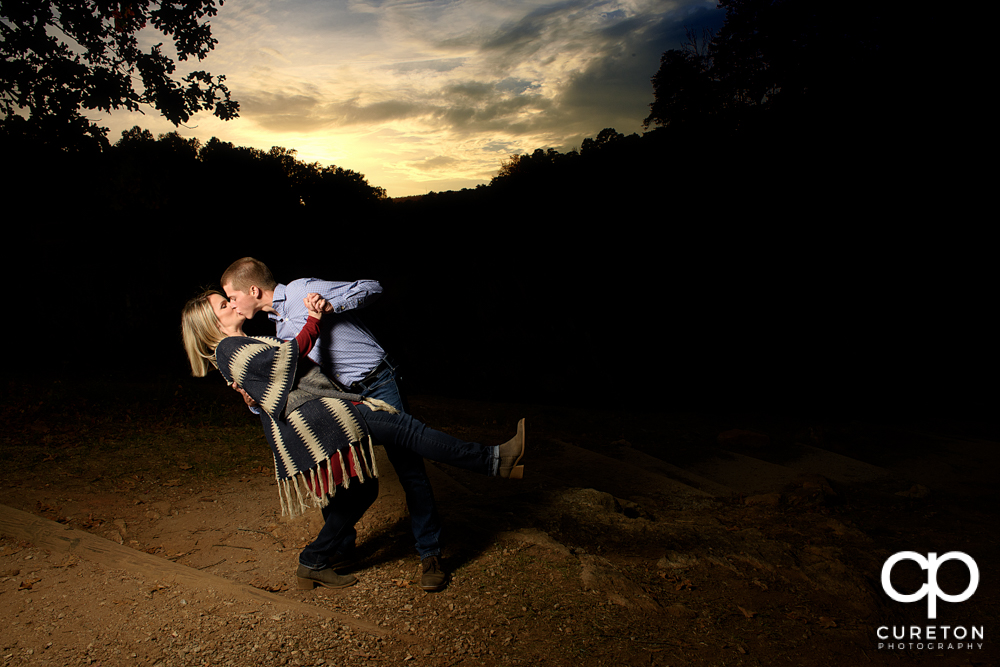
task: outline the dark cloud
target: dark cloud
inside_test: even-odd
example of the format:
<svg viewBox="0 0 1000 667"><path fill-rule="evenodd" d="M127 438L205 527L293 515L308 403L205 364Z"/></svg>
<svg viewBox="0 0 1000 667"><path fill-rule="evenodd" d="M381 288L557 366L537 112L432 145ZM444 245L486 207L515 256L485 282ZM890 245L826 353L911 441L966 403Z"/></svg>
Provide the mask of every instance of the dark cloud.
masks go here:
<svg viewBox="0 0 1000 667"><path fill-rule="evenodd" d="M725 10L701 6L685 12L680 15L673 14L664 17L653 25L650 34L650 42L660 54L671 49L679 49L686 41L686 34L688 30L694 32L700 39L703 31L707 29L714 33L722 26L725 18Z"/></svg>
<svg viewBox="0 0 1000 667"><path fill-rule="evenodd" d="M317 92L286 94L257 91L253 93L237 93L241 105L240 114L243 118L251 119L269 130L279 132L319 129L326 121L315 113L320 105L320 98Z"/></svg>
<svg viewBox="0 0 1000 667"><path fill-rule="evenodd" d="M622 17L622 20L612 22L599 30L599 35L612 44L619 43L623 40L632 41L647 29L659 23L659 17L648 15L637 15L629 18Z"/></svg>
<svg viewBox="0 0 1000 667"><path fill-rule="evenodd" d="M366 105L358 105L354 100L350 102L333 106L330 110L331 120L340 125L346 125L371 122L375 123L414 117L425 114L428 110L426 106L406 101L390 101L378 102Z"/></svg>
<svg viewBox="0 0 1000 667"><path fill-rule="evenodd" d="M378 123L423 115L433 110L431 107L407 101L384 101L363 105L354 100L338 104L322 104L319 94L259 93L240 95L242 117L250 119L269 130L278 132L310 130L333 124L342 126L363 123Z"/></svg>
<svg viewBox="0 0 1000 667"><path fill-rule="evenodd" d="M466 62L466 58L449 58L445 59L438 59L397 63L385 66L381 68L390 71L398 73L403 72L431 71L440 72L449 72L461 66Z"/></svg>
<svg viewBox="0 0 1000 667"><path fill-rule="evenodd" d="M491 83L474 81L469 82L464 82L450 86L446 90L447 95L455 95L475 100L484 99L492 95L495 91L495 85Z"/></svg>
<svg viewBox="0 0 1000 667"><path fill-rule="evenodd" d="M513 95L506 91L511 87L529 90L530 86L517 85L504 87L484 82L468 82L447 87L442 92L441 101L434 115L437 118L444 121L454 130L473 132L508 131L516 124L520 123L521 114L526 111L544 111L552 108L552 101L540 95L525 93Z"/></svg>
<svg viewBox="0 0 1000 667"><path fill-rule="evenodd" d="M514 94L521 94L530 89L539 89L539 85L528 80L512 78L506 78L496 83L495 86L498 91Z"/></svg>
<svg viewBox="0 0 1000 667"><path fill-rule="evenodd" d="M549 32L552 26L561 22L563 18L587 5L579 0L571 0L567 2L556 3L536 9L517 21L505 23L480 45L481 50L487 52L502 52L509 56L516 55L526 57L535 52L545 44L544 35Z"/></svg>
<svg viewBox="0 0 1000 667"><path fill-rule="evenodd" d="M407 165L422 171L430 172L447 169L455 166L463 163L463 161L447 156L438 156L430 158L406 163Z"/></svg>

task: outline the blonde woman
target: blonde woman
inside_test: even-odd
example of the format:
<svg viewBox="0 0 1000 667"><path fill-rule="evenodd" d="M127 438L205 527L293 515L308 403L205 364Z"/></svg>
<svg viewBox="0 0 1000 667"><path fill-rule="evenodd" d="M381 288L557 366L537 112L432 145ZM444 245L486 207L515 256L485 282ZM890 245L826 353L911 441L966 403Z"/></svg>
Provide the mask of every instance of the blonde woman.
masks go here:
<svg viewBox="0 0 1000 667"><path fill-rule="evenodd" d="M188 301L182 313L182 339L194 376L203 378L215 364L215 349L221 340L229 336L244 336L242 326L247 319L231 307L228 298L223 294L215 290L207 290L200 295Z"/></svg>

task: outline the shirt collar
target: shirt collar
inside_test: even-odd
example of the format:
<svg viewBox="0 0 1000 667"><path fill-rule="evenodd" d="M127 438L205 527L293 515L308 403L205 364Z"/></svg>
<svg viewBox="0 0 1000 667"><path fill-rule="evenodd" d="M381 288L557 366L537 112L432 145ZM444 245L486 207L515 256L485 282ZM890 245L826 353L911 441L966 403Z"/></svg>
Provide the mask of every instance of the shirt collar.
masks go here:
<svg viewBox="0 0 1000 667"><path fill-rule="evenodd" d="M278 283L274 288L271 305L275 312L271 313L268 313L268 318L273 321L277 321L285 317L286 285Z"/></svg>

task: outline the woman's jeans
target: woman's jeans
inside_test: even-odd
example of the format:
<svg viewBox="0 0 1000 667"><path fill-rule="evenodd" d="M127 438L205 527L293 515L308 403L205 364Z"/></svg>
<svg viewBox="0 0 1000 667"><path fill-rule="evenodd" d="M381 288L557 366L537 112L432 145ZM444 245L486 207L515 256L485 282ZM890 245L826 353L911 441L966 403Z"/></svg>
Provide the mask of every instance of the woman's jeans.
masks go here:
<svg viewBox="0 0 1000 667"><path fill-rule="evenodd" d="M358 405L359 409L368 426L375 443L384 447L390 456L394 449L406 450L427 459L486 475L496 475L499 461L497 446L485 446L478 443L467 442L430 428L406 413L393 414L383 411L374 411L364 405Z"/></svg>
<svg viewBox="0 0 1000 667"><path fill-rule="evenodd" d="M325 522L316 539L301 552L299 559L300 564L315 570L325 569L328 565L327 559L334 556L338 553L347 555L355 548L356 532L355 525L377 498L379 489L378 478L370 477L363 482L353 477L348 488L339 486L327 506L321 509Z"/></svg>

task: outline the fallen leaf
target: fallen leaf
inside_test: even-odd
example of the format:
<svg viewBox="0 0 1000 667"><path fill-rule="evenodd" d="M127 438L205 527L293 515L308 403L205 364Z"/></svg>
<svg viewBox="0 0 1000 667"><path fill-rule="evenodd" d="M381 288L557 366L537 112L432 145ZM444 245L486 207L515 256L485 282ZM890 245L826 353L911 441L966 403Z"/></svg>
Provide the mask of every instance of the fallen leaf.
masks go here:
<svg viewBox="0 0 1000 667"><path fill-rule="evenodd" d="M61 564L54 565L54 567L67 568L77 564L80 560L74 555L70 553L64 560Z"/></svg>
<svg viewBox="0 0 1000 667"><path fill-rule="evenodd" d="M747 610L741 606L737 605L737 608L743 613L745 617L749 619L754 617L756 614L756 612Z"/></svg>
<svg viewBox="0 0 1000 667"><path fill-rule="evenodd" d="M251 581L250 585L256 588L270 592L280 592L286 589L280 584L272 584L267 582L257 581Z"/></svg>
<svg viewBox="0 0 1000 667"><path fill-rule="evenodd" d="M19 591L20 590L32 589L33 584L37 583L42 580L40 578L31 579L22 581L19 587Z"/></svg>

